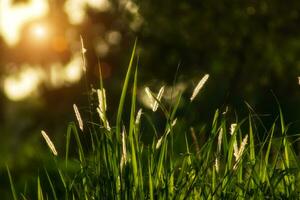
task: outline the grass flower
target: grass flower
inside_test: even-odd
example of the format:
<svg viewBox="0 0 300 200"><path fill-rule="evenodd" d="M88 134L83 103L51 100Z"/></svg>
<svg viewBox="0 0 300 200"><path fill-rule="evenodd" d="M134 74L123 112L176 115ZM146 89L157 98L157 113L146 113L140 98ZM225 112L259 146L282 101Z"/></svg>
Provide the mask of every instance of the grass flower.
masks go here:
<svg viewBox="0 0 300 200"><path fill-rule="evenodd" d="M73 107L75 114L76 117L79 125L80 130L83 131L83 121L81 117L80 113L76 105L77 104L73 104Z"/></svg>
<svg viewBox="0 0 300 200"><path fill-rule="evenodd" d="M45 140L48 146L54 155L57 156L58 154L54 145L48 136L46 132L42 130L41 133Z"/></svg>
<svg viewBox="0 0 300 200"><path fill-rule="evenodd" d="M248 135L246 135L243 140L240 146L238 153L237 159L238 161L241 157L244 151L248 141Z"/></svg>
<svg viewBox="0 0 300 200"><path fill-rule="evenodd" d="M153 98L151 90L150 91L149 87L145 87L145 92L147 95L151 103L151 107L153 107L154 98Z"/></svg>
<svg viewBox="0 0 300 200"><path fill-rule="evenodd" d="M123 125L122 136L122 154L120 166L122 170L124 168L122 167L126 164L127 160L127 156L126 141L125 137L126 133L126 130L124 126Z"/></svg>
<svg viewBox="0 0 300 200"><path fill-rule="evenodd" d="M215 167L217 174L219 171L219 160L218 155L215 160Z"/></svg>
<svg viewBox="0 0 300 200"><path fill-rule="evenodd" d="M153 108L152 109L154 113L158 108L159 104L159 102L160 102L163 95L165 86L164 86L162 87L161 87L158 94L156 98L157 100L154 101Z"/></svg>
<svg viewBox="0 0 300 200"><path fill-rule="evenodd" d="M171 130L172 129L168 128L166 134L162 136L161 137L158 141L156 145L156 149L159 149L162 143L163 138L165 137L163 136L167 136L170 132ZM171 128L175 126L177 122L177 119L178 118L174 119L171 125Z"/></svg>
<svg viewBox="0 0 300 200"><path fill-rule="evenodd" d="M156 149L159 149L162 143L163 136L157 141L156 145Z"/></svg>
<svg viewBox="0 0 300 200"><path fill-rule="evenodd" d="M138 109L140 110L137 112L135 123L137 125L141 124L140 123L142 113L142 109Z"/></svg>
<svg viewBox="0 0 300 200"><path fill-rule="evenodd" d="M236 169L239 162L242 156L248 141L248 135L246 135L243 139L242 143L241 143L240 147L237 152L233 153L235 154L236 161L235 164L233 168L234 170Z"/></svg>
<svg viewBox="0 0 300 200"><path fill-rule="evenodd" d="M104 124L104 127L108 130L110 131L111 129L105 113L107 109L106 98L106 92L104 88L101 90L102 89L97 89L97 93L99 104L96 110L97 110L98 114L99 114L100 118Z"/></svg>
<svg viewBox="0 0 300 200"><path fill-rule="evenodd" d="M223 133L223 128L221 128L219 132L218 139L218 152L222 151L221 150L222 139Z"/></svg>
<svg viewBox="0 0 300 200"><path fill-rule="evenodd" d="M104 124L104 126L109 132L111 129L111 128L108 121L105 116L103 112L101 111L99 107L96 109L98 113L100 118Z"/></svg>
<svg viewBox="0 0 300 200"><path fill-rule="evenodd" d="M158 96L157 94L156 99L154 98L152 93L150 89L148 88L150 87L145 87L145 91L151 103L150 102L152 109L153 112L157 111L159 105L159 101L160 102L164 92L165 86L162 86L159 91Z"/></svg>
<svg viewBox="0 0 300 200"><path fill-rule="evenodd" d="M105 112L107 110L106 97L106 92L104 88L101 90L102 89L97 89L97 92L99 105L98 107L100 108L101 112Z"/></svg>
<svg viewBox="0 0 300 200"><path fill-rule="evenodd" d="M236 129L237 125L238 124L235 123L231 124L230 131L230 135L233 135Z"/></svg>
<svg viewBox="0 0 300 200"><path fill-rule="evenodd" d="M209 74L206 74L199 82L195 88L191 97L190 96L190 101L192 102L198 94L208 79L209 78Z"/></svg>

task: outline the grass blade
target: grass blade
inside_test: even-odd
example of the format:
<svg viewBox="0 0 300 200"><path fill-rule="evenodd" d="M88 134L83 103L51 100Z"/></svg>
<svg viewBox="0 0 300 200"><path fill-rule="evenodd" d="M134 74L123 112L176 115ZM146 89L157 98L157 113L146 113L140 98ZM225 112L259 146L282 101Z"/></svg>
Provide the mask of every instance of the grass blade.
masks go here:
<svg viewBox="0 0 300 200"><path fill-rule="evenodd" d="M18 200L14 185L10 171L8 166L6 164L6 167L10 183L11 190L13 197L14 200Z"/></svg>

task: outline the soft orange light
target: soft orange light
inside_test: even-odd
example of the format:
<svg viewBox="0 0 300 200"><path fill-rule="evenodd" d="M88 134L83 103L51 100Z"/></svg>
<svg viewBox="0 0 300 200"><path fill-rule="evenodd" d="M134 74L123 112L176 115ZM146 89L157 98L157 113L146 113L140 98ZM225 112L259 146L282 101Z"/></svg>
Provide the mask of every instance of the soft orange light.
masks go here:
<svg viewBox="0 0 300 200"><path fill-rule="evenodd" d="M31 31L30 31L32 35L32 37L39 40L43 40L47 38L49 33L49 30L47 26L43 24L36 24L31 27Z"/></svg>
<svg viewBox="0 0 300 200"><path fill-rule="evenodd" d="M55 37L52 41L52 48L57 52L64 52L68 47L67 42L64 37L58 36L59 37Z"/></svg>

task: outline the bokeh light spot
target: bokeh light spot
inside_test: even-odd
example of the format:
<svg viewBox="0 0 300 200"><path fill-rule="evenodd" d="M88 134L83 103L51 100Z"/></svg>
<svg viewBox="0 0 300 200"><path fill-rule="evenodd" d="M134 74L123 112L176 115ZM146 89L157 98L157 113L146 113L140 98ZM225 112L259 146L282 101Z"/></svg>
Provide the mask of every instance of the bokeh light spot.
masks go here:
<svg viewBox="0 0 300 200"><path fill-rule="evenodd" d="M8 98L13 101L19 101L24 99L30 96L31 95L36 91L41 80L41 77L39 72L36 67L25 66L25 69L20 72L20 74L14 75L9 76L4 79L3 88L4 86L4 92L7 97Z"/></svg>

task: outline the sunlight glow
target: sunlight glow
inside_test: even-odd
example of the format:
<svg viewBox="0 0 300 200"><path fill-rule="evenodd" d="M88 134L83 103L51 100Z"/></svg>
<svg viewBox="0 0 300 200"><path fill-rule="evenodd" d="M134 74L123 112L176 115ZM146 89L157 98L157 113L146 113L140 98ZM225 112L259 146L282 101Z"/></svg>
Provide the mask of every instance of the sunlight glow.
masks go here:
<svg viewBox="0 0 300 200"><path fill-rule="evenodd" d="M48 35L48 27L47 27L43 24L36 24L32 26L31 29L31 33L34 37L36 39L46 39Z"/></svg>
<svg viewBox="0 0 300 200"><path fill-rule="evenodd" d="M65 65L59 63L53 64L50 68L50 72L40 66L35 66L27 65L21 66L21 71L17 73L13 73L5 77L3 83L3 87L4 93L9 100L16 101L20 101L30 97L38 91L40 84L44 83L50 88L56 88L75 83L79 81L83 75L82 66L81 54L77 53L71 58L70 62Z"/></svg>
<svg viewBox="0 0 300 200"><path fill-rule="evenodd" d="M21 30L25 24L32 21L40 18L46 15L49 9L48 2L44 0L31 0L27 3L20 3L14 4L12 0L0 0L0 33L5 41L9 46L14 46L18 42L20 38L20 34Z"/></svg>
<svg viewBox="0 0 300 200"><path fill-rule="evenodd" d="M81 54L77 53L71 58L70 62L65 65L65 66L60 63L56 63L51 66L50 77L48 78L50 78L49 82L51 87L62 87L62 86L78 82L81 78L83 74L82 65L82 61Z"/></svg>
<svg viewBox="0 0 300 200"><path fill-rule="evenodd" d="M67 13L70 23L76 25L82 23L86 16L86 10L85 12L86 6L87 6L93 9L104 12L105 11L109 10L111 6L110 2L107 0L67 0L64 6L64 11Z"/></svg>
<svg viewBox="0 0 300 200"><path fill-rule="evenodd" d="M4 79L4 86L3 84L5 94L10 100L15 101L19 101L24 99L31 95L36 91L37 91L38 86L41 81L41 75L39 71L36 69L39 67L35 67L27 66L27 65L22 67L24 68L20 73L20 74L10 76Z"/></svg>
<svg viewBox="0 0 300 200"><path fill-rule="evenodd" d="M82 68L82 60L81 55L75 55L72 60L67 64L64 70L64 80L69 83L73 83L77 82L81 79L83 71Z"/></svg>

